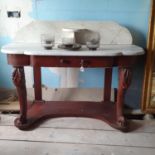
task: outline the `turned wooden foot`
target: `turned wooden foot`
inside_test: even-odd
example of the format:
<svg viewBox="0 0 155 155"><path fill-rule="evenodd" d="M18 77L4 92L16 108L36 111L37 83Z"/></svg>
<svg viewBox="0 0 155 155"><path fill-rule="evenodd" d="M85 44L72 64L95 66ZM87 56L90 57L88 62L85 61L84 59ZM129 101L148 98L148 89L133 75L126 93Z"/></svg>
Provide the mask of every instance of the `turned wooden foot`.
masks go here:
<svg viewBox="0 0 155 155"><path fill-rule="evenodd" d="M18 126L20 124L25 124L27 121L27 95L25 83L25 79L24 68L22 67L15 67L12 77L13 82L16 87L19 100L20 108L20 116L18 120L19 121L15 121L15 125Z"/></svg>
<svg viewBox="0 0 155 155"><path fill-rule="evenodd" d="M124 99L125 93L129 86L131 82L132 73L130 68L126 68L120 67L119 70L119 85L117 95L116 109L117 119L117 123L121 128L125 128L127 126L126 121L123 115L123 109Z"/></svg>

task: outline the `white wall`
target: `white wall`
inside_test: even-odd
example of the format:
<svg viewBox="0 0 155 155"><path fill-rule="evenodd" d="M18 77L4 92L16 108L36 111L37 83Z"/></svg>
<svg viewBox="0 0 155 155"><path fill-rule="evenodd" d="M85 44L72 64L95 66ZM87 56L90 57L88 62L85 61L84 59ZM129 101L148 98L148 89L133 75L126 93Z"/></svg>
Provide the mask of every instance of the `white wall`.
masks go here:
<svg viewBox="0 0 155 155"><path fill-rule="evenodd" d="M29 15L29 14L32 10L32 1L30 0L0 0L0 35L1 37L5 36L9 36L11 39L15 36L16 32L17 31L22 27L27 24L33 20ZM27 66L25 70L26 74L26 79L32 79L30 80L26 80L27 82L27 86L30 87L31 87L33 83L32 76L32 69L31 69L28 67ZM19 18L8 18L7 15L7 11L20 11L21 13L21 17Z"/></svg>

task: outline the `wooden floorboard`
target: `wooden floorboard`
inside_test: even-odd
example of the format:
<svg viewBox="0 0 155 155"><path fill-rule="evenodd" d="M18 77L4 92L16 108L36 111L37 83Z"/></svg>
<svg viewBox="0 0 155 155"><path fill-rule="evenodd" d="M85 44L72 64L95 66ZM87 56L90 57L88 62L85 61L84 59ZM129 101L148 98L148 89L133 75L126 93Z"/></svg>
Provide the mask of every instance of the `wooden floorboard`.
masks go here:
<svg viewBox="0 0 155 155"><path fill-rule="evenodd" d="M75 129L80 128L78 129L83 129L90 130L88 129L110 130L115 130L115 129L111 127L107 124L102 121L97 119L83 118L67 117L69 118L60 118L48 119L43 122L39 127L42 128L64 128ZM9 115L1 115L1 121L0 126L14 126L14 120L18 115L11 114Z"/></svg>
<svg viewBox="0 0 155 155"><path fill-rule="evenodd" d="M92 130L103 130L114 131L119 132L119 131L111 127L107 124L102 121L97 119L83 118L67 117L69 118L60 118L48 119L41 124L40 125L39 127L42 128L60 128L75 129ZM151 133L155 133L155 121L149 120L151 121L145 120L130 120L129 122L129 126L133 132ZM1 114L0 126L14 126L14 119L19 115L11 114Z"/></svg>
<svg viewBox="0 0 155 155"><path fill-rule="evenodd" d="M113 146L97 145L73 144L57 143L47 143L33 142L11 141L0 141L0 151L2 155L47 155L154 155L155 149L153 148L141 148L117 146Z"/></svg>
<svg viewBox="0 0 155 155"><path fill-rule="evenodd" d="M132 132L134 133L125 133L110 131L88 130L72 129L42 128L38 128L32 131L28 131L26 132L18 130L15 127L11 126L1 126L0 129L0 139L5 140L17 140L43 142L48 142L55 143L53 142L60 143L75 143L80 144L109 145L125 146L140 147L148 147L152 148L155 147L155 134L151 133L139 133L139 134Z"/></svg>
<svg viewBox="0 0 155 155"><path fill-rule="evenodd" d="M31 131L21 131L14 127L13 122L16 116L17 115L7 115L1 114L0 127L0 155L18 155L16 154L25 155L29 154L38 155L154 155L155 149L155 121L132 121L131 126L135 127L137 124L137 129L131 132L127 133L123 133L110 127L110 126L103 122L99 120L92 119L86 118L62 118L50 119L46 121L37 128Z"/></svg>

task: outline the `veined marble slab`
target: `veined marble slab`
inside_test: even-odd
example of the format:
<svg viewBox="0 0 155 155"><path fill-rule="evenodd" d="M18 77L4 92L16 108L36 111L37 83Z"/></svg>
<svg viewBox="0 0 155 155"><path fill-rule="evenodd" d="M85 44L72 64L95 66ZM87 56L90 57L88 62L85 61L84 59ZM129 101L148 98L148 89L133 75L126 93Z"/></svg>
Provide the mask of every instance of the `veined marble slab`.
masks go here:
<svg viewBox="0 0 155 155"><path fill-rule="evenodd" d="M1 51L4 53L9 54L23 54L28 55L53 56L118 56L123 55L127 56L134 55L140 55L144 54L144 50L140 47L135 45L102 45L95 51L91 51L86 48L87 47L82 46L82 47L80 50L76 51L66 50L57 48L57 46L56 46L51 50L47 50L39 43L12 43L2 47Z"/></svg>
<svg viewBox="0 0 155 155"><path fill-rule="evenodd" d="M15 39L14 37L13 43L3 46L1 51L4 53L11 54L17 54L36 55L40 55L65 56L107 56L130 55L139 55L144 54L144 50L140 47L133 45L132 44L132 37L128 29L122 26L117 23L109 21L55 21L34 21L20 29L16 34ZM94 30L100 34L100 47L95 51L91 51L87 49L89 48L83 47L78 51L74 51L59 49L58 49L56 45L52 50L45 50L41 45L41 35L44 34L54 34L56 43L61 44L62 42L61 38L62 30L63 28L82 29L87 29Z"/></svg>
<svg viewBox="0 0 155 155"><path fill-rule="evenodd" d="M41 36L43 34L53 34L55 37L55 42L60 43L62 42L61 37L62 33L62 29L87 29L99 32L100 36L100 44L132 44L132 39L133 41L131 34L128 29L123 26L122 26L115 22L111 21L41 21L37 20L30 23L19 30L16 34L15 39L14 37L14 42L18 42L31 43L31 42L35 43L39 43L41 39L40 35Z"/></svg>

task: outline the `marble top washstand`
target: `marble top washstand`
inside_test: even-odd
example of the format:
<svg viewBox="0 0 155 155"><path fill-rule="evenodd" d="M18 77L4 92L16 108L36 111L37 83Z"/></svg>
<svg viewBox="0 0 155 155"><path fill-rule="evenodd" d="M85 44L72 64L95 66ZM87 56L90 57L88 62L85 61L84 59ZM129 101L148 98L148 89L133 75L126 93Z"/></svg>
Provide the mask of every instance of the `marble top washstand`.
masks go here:
<svg viewBox="0 0 155 155"><path fill-rule="evenodd" d="M140 47L133 45L132 44L132 39L133 41L131 34L128 29L122 26L115 22L109 21L110 22L105 22L83 21L52 21L54 22L46 21L34 21L22 28L17 32L13 41L10 45L3 46L1 52L11 54L15 54L36 55L50 55L79 56L108 56L129 55L140 55L144 54L144 50ZM62 31L63 28L82 29L88 29L99 32L100 36L100 48L95 51L91 51L84 47L77 51L70 51L59 49L58 50L57 45L62 43L61 37ZM43 34L54 34L55 36L55 40L56 44L54 48L51 50L45 50L41 45L41 35Z"/></svg>
<svg viewBox="0 0 155 155"><path fill-rule="evenodd" d="M54 118L57 117L88 117L103 120L113 127L126 132L127 126L127 122L123 114L124 95L131 82L132 72L132 67L139 56L144 54L143 48L132 44L132 37L128 29L114 22L89 22L85 21L77 22L56 22L34 21L18 31L12 43L9 44L2 47L1 51L7 54L8 63L14 67L14 70L12 79L17 89L20 106L20 117L15 120L15 125L20 129L24 130L32 128L38 121L50 117ZM42 96L41 71L41 67L61 67L65 68L72 67L74 72L76 68L83 67L97 68L95 67L105 68L104 81L104 88L103 99L101 102L71 101L43 101ZM62 44L61 39L61 32L62 28L85 29L89 29L100 32L100 47L94 51L89 50L84 44L78 51L70 50L66 50L58 48L58 44ZM35 93L34 101L27 101L27 95L26 91L24 67L29 66L33 67L34 83L34 95ZM41 34L51 34L49 33L55 34L55 41L56 43L52 50L46 50L42 45L40 39ZM118 72L119 80L115 95L115 100L111 101L112 70L114 66L118 66Z"/></svg>

